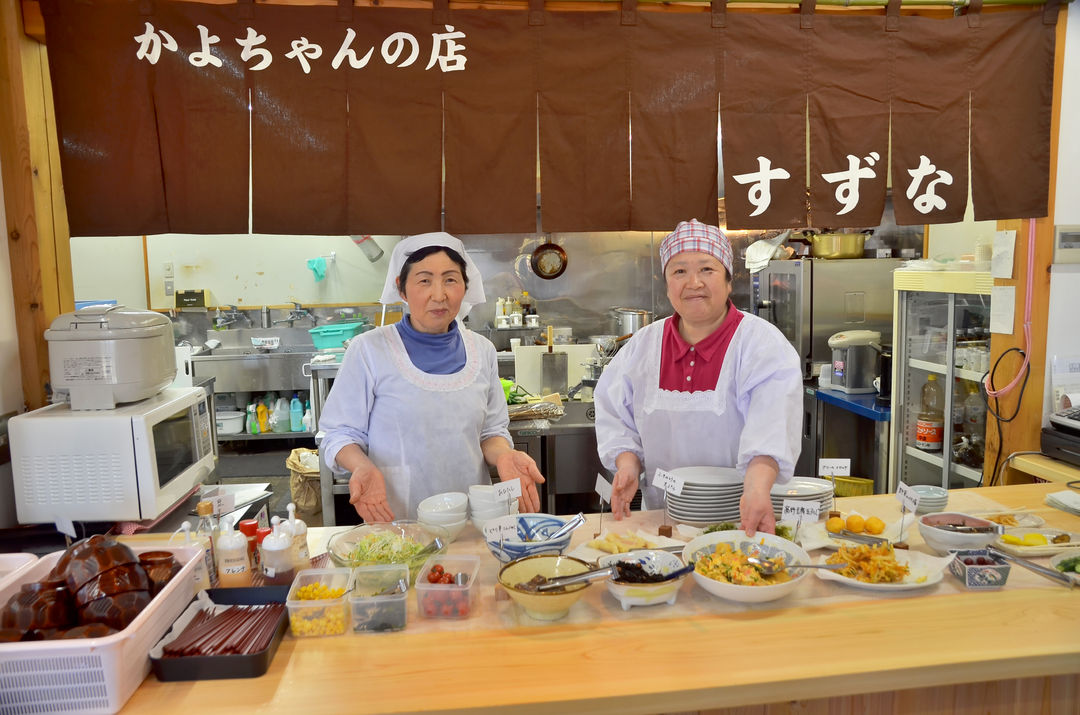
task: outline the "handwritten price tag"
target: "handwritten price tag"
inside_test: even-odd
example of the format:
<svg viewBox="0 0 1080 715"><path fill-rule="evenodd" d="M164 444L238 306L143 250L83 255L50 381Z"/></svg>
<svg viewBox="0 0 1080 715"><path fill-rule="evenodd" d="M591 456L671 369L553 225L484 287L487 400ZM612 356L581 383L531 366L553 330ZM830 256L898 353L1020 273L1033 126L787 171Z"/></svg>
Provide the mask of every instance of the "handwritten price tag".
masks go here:
<svg viewBox="0 0 1080 715"><path fill-rule="evenodd" d="M841 458L831 458L827 459L818 459L819 466L818 471L820 476L851 476L851 459Z"/></svg>
<svg viewBox="0 0 1080 715"><path fill-rule="evenodd" d="M811 502L789 499L784 499L783 502L781 521L792 523L800 523L804 521L816 521L819 517L820 504L817 502Z"/></svg>
<svg viewBox="0 0 1080 715"><path fill-rule="evenodd" d="M522 493L520 479L512 479L512 480L501 482L494 485L494 490L496 498L503 501L506 501L520 497Z"/></svg>
<svg viewBox="0 0 1080 715"><path fill-rule="evenodd" d="M920 498L918 494L913 488L902 482L900 482L897 489L896 496L900 502L903 509L912 513L916 511Z"/></svg>
<svg viewBox="0 0 1080 715"><path fill-rule="evenodd" d="M487 523L484 527L484 535L487 540L492 541L517 540L517 519L512 519L498 518Z"/></svg>
<svg viewBox="0 0 1080 715"><path fill-rule="evenodd" d="M595 487L595 491L603 502L610 504L612 496L612 491L613 487L611 483L606 480L602 474L598 473Z"/></svg>
<svg viewBox="0 0 1080 715"><path fill-rule="evenodd" d="M681 494L684 482L681 478L676 476L661 469L657 469L654 474L653 485L670 494L677 495Z"/></svg>
<svg viewBox="0 0 1080 715"><path fill-rule="evenodd" d="M235 503L235 496L231 494L224 494L211 497L204 500L212 502L213 508L213 514L216 516L232 511Z"/></svg>

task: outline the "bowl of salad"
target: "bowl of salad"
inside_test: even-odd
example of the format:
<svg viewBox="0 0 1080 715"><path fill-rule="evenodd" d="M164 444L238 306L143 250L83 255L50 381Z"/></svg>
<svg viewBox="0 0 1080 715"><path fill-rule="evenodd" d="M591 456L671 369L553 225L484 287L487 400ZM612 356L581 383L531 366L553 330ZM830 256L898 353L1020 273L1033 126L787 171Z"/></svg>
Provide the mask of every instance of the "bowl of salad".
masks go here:
<svg viewBox="0 0 1080 715"><path fill-rule="evenodd" d="M351 568L359 566L394 564L404 564L409 568L410 584L414 583L427 558L435 554L444 553L449 543L446 532L439 527L409 520L400 520L391 522L376 522L364 524L336 534L328 541L328 551L332 560L337 566ZM439 551L421 553L437 536L443 540L443 546Z"/></svg>

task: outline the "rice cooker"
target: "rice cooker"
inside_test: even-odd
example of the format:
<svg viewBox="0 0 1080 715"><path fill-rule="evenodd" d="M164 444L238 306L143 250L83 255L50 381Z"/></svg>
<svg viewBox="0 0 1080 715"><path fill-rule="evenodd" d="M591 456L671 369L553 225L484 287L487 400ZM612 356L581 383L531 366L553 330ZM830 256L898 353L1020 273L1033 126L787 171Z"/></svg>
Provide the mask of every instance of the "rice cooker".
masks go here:
<svg viewBox="0 0 1080 715"><path fill-rule="evenodd" d="M155 395L174 381L176 368L172 322L165 316L149 310L133 310L121 305L91 305L57 317L43 335L49 343L49 363L55 402L67 398L72 410L95 410L114 409L117 404L142 400Z"/></svg>
<svg viewBox="0 0 1080 715"><path fill-rule="evenodd" d="M879 331L863 330L854 330L834 334L828 340L828 345L832 350L832 371L831 388L850 394L871 393L877 391L872 382L876 376L877 356L880 349L881 335Z"/></svg>

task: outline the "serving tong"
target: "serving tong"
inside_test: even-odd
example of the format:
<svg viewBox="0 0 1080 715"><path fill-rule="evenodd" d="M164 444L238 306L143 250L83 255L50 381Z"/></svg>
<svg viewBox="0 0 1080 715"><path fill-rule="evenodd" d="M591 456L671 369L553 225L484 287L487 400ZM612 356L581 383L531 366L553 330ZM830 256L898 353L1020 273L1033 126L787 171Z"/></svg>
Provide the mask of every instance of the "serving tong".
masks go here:
<svg viewBox="0 0 1080 715"><path fill-rule="evenodd" d="M947 531L956 533L975 534L1004 534L1004 526L999 524L993 524L989 526L974 526L950 524L937 524L929 526Z"/></svg>
<svg viewBox="0 0 1080 715"><path fill-rule="evenodd" d="M884 543L889 543L888 538L853 532L845 529L837 533L828 534L833 538L848 540L859 543L873 545L878 545Z"/></svg>
<svg viewBox="0 0 1080 715"><path fill-rule="evenodd" d="M1012 562L1046 578L1055 581L1064 585L1071 589L1077 585L1075 581L1069 576L1052 568L1045 567L1023 558L1012 555L991 545L986 547L988 552L994 556Z"/></svg>

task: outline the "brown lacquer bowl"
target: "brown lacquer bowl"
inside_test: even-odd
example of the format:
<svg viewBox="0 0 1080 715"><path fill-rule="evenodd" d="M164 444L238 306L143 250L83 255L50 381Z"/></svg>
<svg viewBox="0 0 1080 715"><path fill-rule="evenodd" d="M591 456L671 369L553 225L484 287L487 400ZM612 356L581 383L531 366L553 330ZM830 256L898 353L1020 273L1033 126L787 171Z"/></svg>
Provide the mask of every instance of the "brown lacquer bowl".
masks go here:
<svg viewBox="0 0 1080 715"><path fill-rule="evenodd" d="M111 596L107 596L90 602L79 608L79 619L82 625L97 623L103 624L120 631L128 626L150 602L151 598L149 591L130 591Z"/></svg>
<svg viewBox="0 0 1080 715"><path fill-rule="evenodd" d="M75 609L72 596L61 579L46 579L42 581L23 584L21 590L9 599L0 615L0 628L11 628L23 631L42 630L71 627L77 623Z"/></svg>
<svg viewBox="0 0 1080 715"><path fill-rule="evenodd" d="M53 570L53 574L65 580L69 590L75 593L87 582L99 574L110 569L127 564L137 563L138 559L129 547L108 536L94 535L73 545L61 556Z"/></svg>
<svg viewBox="0 0 1080 715"><path fill-rule="evenodd" d="M152 551L139 554L139 562L144 569L150 581L150 590L152 595L156 595L181 569L181 565L177 562L173 554L167 551Z"/></svg>
<svg viewBox="0 0 1080 715"><path fill-rule="evenodd" d="M151 591L151 581L143 567L138 563L132 563L118 566L102 572L88 581L75 593L75 604L80 607L90 602L106 596L111 596L131 591Z"/></svg>

